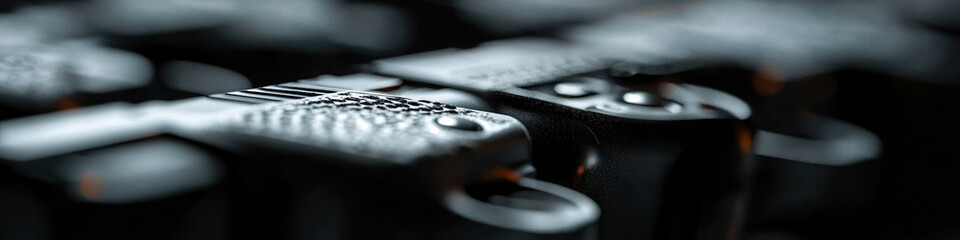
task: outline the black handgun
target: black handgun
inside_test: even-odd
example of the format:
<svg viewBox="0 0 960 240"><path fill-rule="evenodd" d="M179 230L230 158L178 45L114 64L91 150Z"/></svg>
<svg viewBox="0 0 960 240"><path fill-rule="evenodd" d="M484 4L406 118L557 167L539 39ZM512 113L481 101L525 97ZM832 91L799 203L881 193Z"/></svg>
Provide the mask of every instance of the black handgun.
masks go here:
<svg viewBox="0 0 960 240"><path fill-rule="evenodd" d="M99 148L154 136L171 136L234 154L236 159L221 160L230 171L252 172L261 177L255 184L261 188L241 187L251 179L241 176L227 176L227 185L239 184L235 203L240 226L272 226L273 218L257 219L264 216L288 219L273 234L305 236L339 236L354 239L393 237L397 234L425 238L472 238L540 235L578 239L590 236L590 229L599 212L594 203L584 196L560 186L520 176L512 169L529 161L529 144L525 129L517 120L504 115L468 109L432 101L324 87L301 82L276 85L172 102L150 102L134 106L119 104L0 122L0 155L18 170L30 171L29 163L92 148ZM299 215L298 201L306 209L324 209L316 205L333 202L349 203L333 212L323 211L316 214ZM436 232L437 226L486 230L484 235L472 235L461 232ZM302 229L315 229L304 225L339 218L319 233ZM156 172L149 177L175 178L184 171ZM317 203L302 202L311 198L303 193L326 192ZM370 226L383 227L382 231L364 231ZM277 197L258 195L265 192L277 193Z"/></svg>
<svg viewBox="0 0 960 240"><path fill-rule="evenodd" d="M588 46L543 39L517 39L490 42L471 49L451 49L386 59L373 62L377 73L401 78L410 82L453 88L487 97L497 111L517 118L526 126L531 136L537 178L567 186L583 192L598 202L603 212L600 222L600 237L606 239L653 237L660 239L713 238L737 235L750 173L752 130L745 121L751 114L750 108L737 97L709 88L671 81L675 75L697 66L692 64L655 67L661 58L622 57ZM624 64L652 66L644 74L625 72Z"/></svg>

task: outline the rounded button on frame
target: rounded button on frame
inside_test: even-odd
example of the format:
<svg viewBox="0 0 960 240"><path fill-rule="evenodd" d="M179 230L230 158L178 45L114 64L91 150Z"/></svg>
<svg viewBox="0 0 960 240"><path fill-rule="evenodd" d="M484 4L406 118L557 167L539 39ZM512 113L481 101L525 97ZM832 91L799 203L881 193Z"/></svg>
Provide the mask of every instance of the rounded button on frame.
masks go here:
<svg viewBox="0 0 960 240"><path fill-rule="evenodd" d="M478 124L471 120L458 117L442 116L435 119L435 123L441 126L449 128L467 131L479 131L483 128Z"/></svg>
<svg viewBox="0 0 960 240"><path fill-rule="evenodd" d="M630 91L632 92L627 92L622 95L622 100L627 103L635 105L644 106L664 106L667 101L661 97L647 92L639 91Z"/></svg>
<svg viewBox="0 0 960 240"><path fill-rule="evenodd" d="M588 96L589 95L595 94L595 92L588 89L586 85L581 83L560 83L553 86L553 91L558 95L564 97L568 97L572 98Z"/></svg>

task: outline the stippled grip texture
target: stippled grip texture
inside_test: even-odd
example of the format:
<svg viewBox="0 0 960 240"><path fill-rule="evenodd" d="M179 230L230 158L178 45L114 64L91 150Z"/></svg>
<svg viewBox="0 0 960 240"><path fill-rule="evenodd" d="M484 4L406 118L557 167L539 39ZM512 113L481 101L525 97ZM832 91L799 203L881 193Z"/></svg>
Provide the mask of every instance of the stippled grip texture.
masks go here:
<svg viewBox="0 0 960 240"><path fill-rule="evenodd" d="M479 145L479 141L488 141L495 136L510 131L523 131L521 125L515 119L502 115L461 108L441 103L397 97L354 92L340 92L297 100L257 106L229 117L221 130L253 135L310 145L347 154L398 161L413 159L432 154L449 154L462 146ZM445 116L476 123L481 129L474 131L447 128L436 123L436 119Z"/></svg>
<svg viewBox="0 0 960 240"><path fill-rule="evenodd" d="M66 77L65 71L69 66L63 63L59 57L39 49L30 48L26 49L14 49L0 46L0 95L6 95L13 98L40 101L54 100L70 92L70 83L65 81Z"/></svg>
<svg viewBox="0 0 960 240"><path fill-rule="evenodd" d="M556 54L546 56L521 59L497 64L481 66L455 71L451 74L462 77L446 79L448 83L460 86L470 86L488 90L501 89L505 87L517 87L551 81L557 78L600 69L612 63L613 61L586 54Z"/></svg>

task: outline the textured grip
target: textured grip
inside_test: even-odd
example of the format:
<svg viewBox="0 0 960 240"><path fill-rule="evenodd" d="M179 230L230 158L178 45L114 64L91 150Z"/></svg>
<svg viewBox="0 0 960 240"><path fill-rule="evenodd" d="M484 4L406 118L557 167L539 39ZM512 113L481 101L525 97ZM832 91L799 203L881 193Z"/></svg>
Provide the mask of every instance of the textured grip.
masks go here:
<svg viewBox="0 0 960 240"><path fill-rule="evenodd" d="M65 70L69 67L58 56L38 48L29 48L25 50L17 50L6 48L0 48L0 95L7 95L19 101L26 99L33 101L50 101L55 100L72 91L69 84L66 80Z"/></svg>
<svg viewBox="0 0 960 240"><path fill-rule="evenodd" d="M220 130L314 146L343 153L379 159L402 161L432 154L452 153L462 146L480 146L482 141L495 141L505 132L523 133L523 127L515 120L506 116L461 108L451 105L423 100L412 100L407 98L354 92L340 92L307 98L259 106L229 116ZM477 129L461 129L445 126L436 120L442 117L471 123Z"/></svg>
<svg viewBox="0 0 960 240"><path fill-rule="evenodd" d="M450 49L378 60L375 64L378 72L382 74L454 88L484 91L492 91L549 82L566 76L603 69L612 64L615 59L599 55L586 49L559 41L533 38L523 38L490 42L472 49Z"/></svg>
<svg viewBox="0 0 960 240"><path fill-rule="evenodd" d="M450 78L450 81L458 85L472 86L477 88L490 90L501 89L508 86L513 87L523 86L551 81L557 78L600 69L610 64L610 60L587 54L565 53L525 58L503 63L480 66L455 71L450 73L460 78Z"/></svg>

